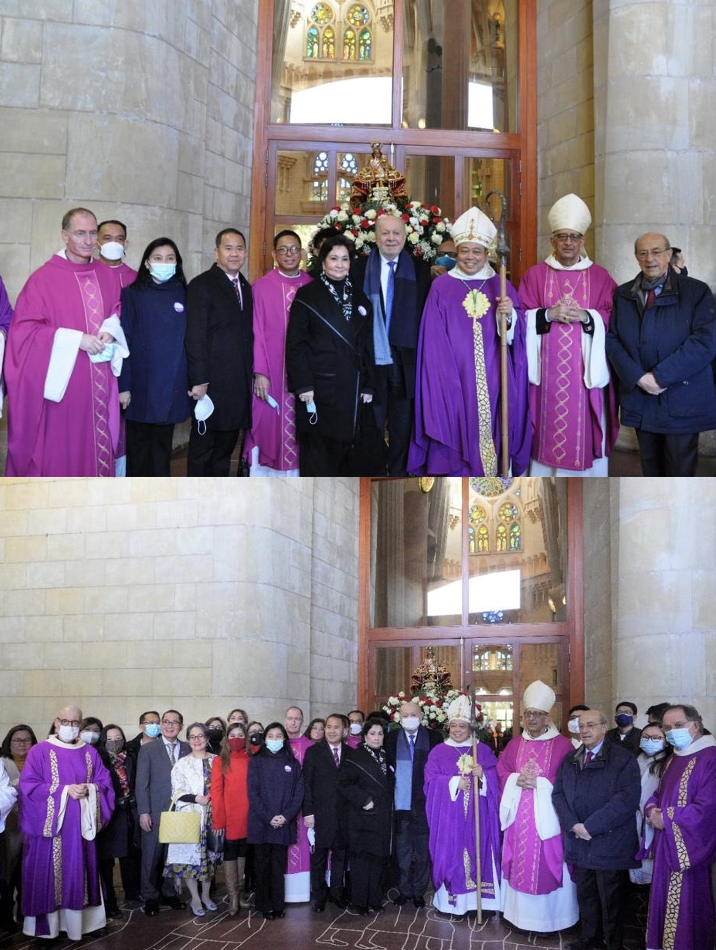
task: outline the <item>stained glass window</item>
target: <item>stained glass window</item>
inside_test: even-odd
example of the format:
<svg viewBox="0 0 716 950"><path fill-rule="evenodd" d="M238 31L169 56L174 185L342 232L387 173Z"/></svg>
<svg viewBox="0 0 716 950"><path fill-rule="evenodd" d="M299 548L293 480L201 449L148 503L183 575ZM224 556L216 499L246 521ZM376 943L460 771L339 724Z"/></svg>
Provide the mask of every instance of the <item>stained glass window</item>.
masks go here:
<svg viewBox="0 0 716 950"><path fill-rule="evenodd" d="M476 494L486 497L496 497L508 490L514 479L511 477L472 477L470 480L470 486Z"/></svg>
<svg viewBox="0 0 716 950"><path fill-rule="evenodd" d="M497 526L496 535L496 548L498 552L506 552L508 548L507 545L507 528L503 523Z"/></svg>
<svg viewBox="0 0 716 950"><path fill-rule="evenodd" d="M356 60L356 35L354 30L349 28L345 31L343 47L343 60Z"/></svg>
<svg viewBox="0 0 716 950"><path fill-rule="evenodd" d="M324 30L323 39L322 55L324 59L335 59L335 35L334 30L330 27L328 27Z"/></svg>
<svg viewBox="0 0 716 950"><path fill-rule="evenodd" d="M321 24L329 23L332 18L332 11L328 4L323 2L316 3L311 11L311 19L315 22Z"/></svg>
<svg viewBox="0 0 716 950"><path fill-rule="evenodd" d="M478 529L478 552L489 552L489 536L487 526L483 524Z"/></svg>
<svg viewBox="0 0 716 950"><path fill-rule="evenodd" d="M371 30L365 29L361 31L359 41L359 60L363 61L370 60L371 56L372 42Z"/></svg>
<svg viewBox="0 0 716 950"><path fill-rule="evenodd" d="M360 5L354 5L349 8L347 15L348 22L357 27L362 26L369 21L370 15L367 9Z"/></svg>
<svg viewBox="0 0 716 950"><path fill-rule="evenodd" d="M320 201L328 201L328 154L324 150L316 154L313 164L313 176L315 176L313 183L313 200Z"/></svg>
<svg viewBox="0 0 716 950"><path fill-rule="evenodd" d="M306 49L306 58L319 58L319 34L318 30L315 26L311 26L308 30L307 34Z"/></svg>
<svg viewBox="0 0 716 950"><path fill-rule="evenodd" d="M468 535L469 553L473 554L477 553L475 531L474 527L470 526L468 528Z"/></svg>
<svg viewBox="0 0 716 950"><path fill-rule="evenodd" d="M353 181L358 172L358 163L354 154L350 153L346 153L341 159L339 169L339 202L348 201L352 190Z"/></svg>
<svg viewBox="0 0 716 950"><path fill-rule="evenodd" d="M512 654L499 650L496 651L497 669L503 671L512 670Z"/></svg>
<svg viewBox="0 0 716 950"><path fill-rule="evenodd" d="M475 504L470 507L469 518L470 522L474 524L482 521L486 519L486 511L482 506Z"/></svg>
<svg viewBox="0 0 716 950"><path fill-rule="evenodd" d="M521 530L519 524L516 523L511 526L509 539L510 543L510 551L519 551L521 548Z"/></svg>
<svg viewBox="0 0 716 950"><path fill-rule="evenodd" d="M517 507L511 503L504 503L499 509L499 516L502 521L509 522L515 520L520 516Z"/></svg>

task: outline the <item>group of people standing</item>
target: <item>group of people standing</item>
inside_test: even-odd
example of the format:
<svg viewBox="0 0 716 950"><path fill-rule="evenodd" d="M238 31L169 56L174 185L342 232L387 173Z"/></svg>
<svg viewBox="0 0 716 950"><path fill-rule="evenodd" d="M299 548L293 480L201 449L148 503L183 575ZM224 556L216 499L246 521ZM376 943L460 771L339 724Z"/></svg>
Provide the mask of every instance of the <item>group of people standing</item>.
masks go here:
<svg viewBox="0 0 716 950"><path fill-rule="evenodd" d="M280 230L273 242L274 269L250 286L241 273L246 254L245 235L231 227L216 234L213 266L187 283L179 249L172 239L160 236L146 247L137 273L124 263L127 227L117 220L98 222L89 209L73 208L62 221L63 250L32 274L19 296L14 316L0 281L0 365L7 335L4 375L9 405L8 475L169 475L174 426L192 415L187 475L228 475L233 453L240 453L239 473L257 476L324 475L493 475L508 465L511 474L605 476L621 423L635 427L644 475L694 475L700 431L716 428L713 362L716 355L716 310L709 286L688 276L679 252L664 235L648 232L634 242L639 275L621 287L586 255L583 241L592 219L585 202L570 193L550 208L551 254L524 274L518 291L507 281L504 289L488 258L496 236L495 226L481 210L472 207L455 221L434 267L407 251L404 214L377 212L373 251L358 259L347 235L329 227L314 237L312 267L302 270L302 239L292 230ZM508 370L501 369L501 320L505 321ZM508 403L507 433L500 418L503 391Z"/></svg>
<svg viewBox="0 0 716 950"><path fill-rule="evenodd" d="M603 713L583 706L570 709L570 739L560 734L550 718L556 694L538 680L522 695L523 732L509 741L498 759L486 743L472 741L470 699L461 694L449 706L447 736L422 724L420 705L406 701L391 725L386 714L335 713L304 726L302 710L290 706L281 722L249 722L244 710L188 725L182 742L183 715L175 710L143 713L140 734L127 743L120 728L83 715L75 705L62 708L47 739L39 743L28 725L13 726L3 743L0 764L0 821L8 821L2 839L0 878L3 928L14 929L14 895L18 892L17 914L26 934L51 939L63 931L76 940L120 915L113 883L114 860L119 857L126 903L142 901L145 915L157 916L161 903L182 910L181 887L186 883L195 917L219 910L211 893L217 869L223 865L229 916L237 916L255 889L255 908L267 921L284 917L286 903L311 900L313 911L320 915L329 903L361 915L382 912L387 888L393 887L393 904L422 907L431 877L434 908L455 918L481 910L501 912L520 931L555 932L581 924L581 935L565 945L572 950L621 950L627 871L636 885L651 884L646 946L652 950L704 950L714 944L714 908L709 875L716 856L716 832L712 818L716 787L716 743L693 706L661 704L657 720L638 730L634 704L619 703L612 731ZM163 845L159 839L160 818L171 807L199 814L199 839Z"/></svg>

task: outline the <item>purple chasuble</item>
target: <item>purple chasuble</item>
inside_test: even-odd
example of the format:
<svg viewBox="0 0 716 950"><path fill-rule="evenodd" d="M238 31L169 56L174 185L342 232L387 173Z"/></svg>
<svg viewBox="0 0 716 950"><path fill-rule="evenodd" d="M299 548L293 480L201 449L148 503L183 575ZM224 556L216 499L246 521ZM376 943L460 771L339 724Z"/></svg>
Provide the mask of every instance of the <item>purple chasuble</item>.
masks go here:
<svg viewBox="0 0 716 950"><path fill-rule="evenodd" d="M645 805L646 815L654 805L662 809L665 830L655 830L653 875L650 896L646 946L652 950L705 950L715 945L714 903L711 882L711 870L716 857L716 743L706 743L714 737L701 737L705 747L690 755L671 755L655 795Z"/></svg>
<svg viewBox="0 0 716 950"><path fill-rule="evenodd" d="M556 322L551 324L549 332L540 336L541 358L541 385L529 384L529 400L534 432L531 457L542 464L558 468L579 471L590 469L596 458L602 458L602 418L605 396L607 401L605 416L607 425L605 452L609 457L618 437L619 427L614 386L587 389L584 383L584 361L582 351L582 336L584 332L581 324L568 325ZM554 307L563 299L571 298L579 309L598 311L607 331L617 285L605 269L594 264L583 270L558 270L542 262L524 272L520 287L520 298L525 310Z"/></svg>
<svg viewBox="0 0 716 950"><path fill-rule="evenodd" d="M22 911L24 915L36 918L36 936L48 935L49 931L46 915L62 909L81 911L87 907L100 905L102 901L96 844L96 840L87 840L82 836L80 803L68 796L60 831L58 827L64 788L71 784L94 784L97 792L97 830L107 825L112 815L115 797L110 776L94 747L85 744L69 745L44 740L30 749L19 779L19 825L24 837Z"/></svg>
<svg viewBox="0 0 716 950"><path fill-rule="evenodd" d="M120 298L122 289L133 284L137 276L137 271L132 268L123 261L120 265L113 267L106 266L108 271L118 282L119 286L118 295L118 299ZM120 458L126 454L126 430L124 413L120 411L119 424L120 424L118 442L116 452L116 457Z"/></svg>
<svg viewBox="0 0 716 950"><path fill-rule="evenodd" d="M296 843L288 847L287 864L286 874L292 874L310 872L310 845L307 835L308 829L304 826L302 810L297 814L297 838ZM300 736L288 739L296 759L302 766L306 750L313 745L313 741L304 736Z"/></svg>
<svg viewBox="0 0 716 950"><path fill-rule="evenodd" d="M253 372L269 378L269 393L278 404L278 411L254 395L252 403L252 428L246 439L245 454L249 458L254 445L259 445L259 464L280 471L299 469L298 449L295 428L295 395L288 390L285 360L285 346L290 307L298 289L313 279L301 270L296 277L286 277L276 268L252 285L254 324L254 357Z"/></svg>
<svg viewBox="0 0 716 950"><path fill-rule="evenodd" d="M409 453L408 471L417 475L496 475L502 471L500 404L500 342L497 332L495 299L499 296L500 277L459 279L448 273L434 280L428 296L421 324L417 355L416 420ZM509 450L513 476L526 472L529 461L532 433L527 398L528 384L524 313L517 292L508 281L507 292L513 301L517 317L513 342L508 348ZM477 329L473 332L473 321L463 305L469 291L479 291L487 297L491 308L476 321Z"/></svg>
<svg viewBox="0 0 716 950"><path fill-rule="evenodd" d="M3 332L7 335L13 313L13 309L10 303L7 292L1 277L0 278L0 332ZM0 364L0 370L3 368Z"/></svg>
<svg viewBox="0 0 716 950"><path fill-rule="evenodd" d="M552 838L541 840L536 828L534 809L534 789L522 788L515 821L504 831L502 863L503 876L514 890L529 894L549 894L563 885L563 848L561 832ZM571 741L560 735L548 740L527 740L519 736L510 740L497 762L497 773L501 794L510 774L527 772L536 777L546 778L553 785L563 757L574 750Z"/></svg>
<svg viewBox="0 0 716 950"><path fill-rule="evenodd" d="M432 875L435 891L444 885L450 897L476 891L475 872L476 865L475 828L472 784L469 792L459 791L456 800L452 800L449 787L450 779L460 775L458 761L462 755L472 755L471 740L458 747L440 743L430 751L425 768L426 813L429 827L429 847L432 863ZM478 761L485 771L483 779L487 784L487 796L479 795L481 874L481 894L483 898L496 898L492 869L494 864L499 874L500 852L500 837L498 815L498 793L495 755L484 743L477 743Z"/></svg>
<svg viewBox="0 0 716 950"><path fill-rule="evenodd" d="M118 283L107 267L94 261L86 265L73 263L56 255L30 276L18 298L5 358L5 380L8 393L8 450L6 476L67 476L114 477L115 457L119 434L119 409L117 381L108 362L92 363L87 352L79 351L64 395L60 403L44 399L44 387L56 330L66 328L96 335L105 319L120 312Z"/></svg>

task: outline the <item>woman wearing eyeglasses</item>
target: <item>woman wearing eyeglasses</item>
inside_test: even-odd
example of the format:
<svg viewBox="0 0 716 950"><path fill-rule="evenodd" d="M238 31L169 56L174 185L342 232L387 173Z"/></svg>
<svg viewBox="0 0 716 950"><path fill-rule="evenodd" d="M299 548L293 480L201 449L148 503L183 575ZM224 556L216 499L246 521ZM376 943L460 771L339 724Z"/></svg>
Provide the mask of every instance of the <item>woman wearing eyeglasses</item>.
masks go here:
<svg viewBox="0 0 716 950"><path fill-rule="evenodd" d="M196 722L187 727L186 736L191 750L189 755L178 760L171 770L172 797L178 796L177 811L186 810L198 812L201 818L200 842L196 844L172 844L168 846L164 877L172 877L185 881L191 895L191 909L196 917L205 916L205 910L216 911L218 906L210 899L210 888L215 869L222 861L221 848L210 831L212 823L212 808L210 794L212 763L215 757L208 749L208 729L204 723ZM199 892L199 882L201 886L201 896Z"/></svg>
<svg viewBox="0 0 716 950"><path fill-rule="evenodd" d="M16 804L6 817L5 829L0 835L0 929L10 932L15 932L17 928L14 915L14 895L17 894L17 909L20 914L20 872L22 861L22 837L18 827L18 810ZM28 751L37 741L35 734L31 728L23 723L10 728L0 747L0 757L7 773L11 787L17 789L21 772L24 766Z"/></svg>

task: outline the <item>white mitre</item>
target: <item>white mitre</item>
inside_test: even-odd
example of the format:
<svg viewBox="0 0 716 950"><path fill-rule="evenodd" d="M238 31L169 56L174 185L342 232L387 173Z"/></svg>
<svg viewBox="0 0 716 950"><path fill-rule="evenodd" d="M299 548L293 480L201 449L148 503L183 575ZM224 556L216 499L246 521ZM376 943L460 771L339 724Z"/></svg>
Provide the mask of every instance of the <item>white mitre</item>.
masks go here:
<svg viewBox="0 0 716 950"><path fill-rule="evenodd" d="M549 713L555 702L555 692L546 684L539 680L531 683L525 690L522 699L522 709L533 709L543 711Z"/></svg>
<svg viewBox="0 0 716 950"><path fill-rule="evenodd" d="M480 209L473 207L461 215L451 226L450 232L456 247L463 243L476 243L488 248L492 245L496 235L497 229L490 219Z"/></svg>
<svg viewBox="0 0 716 950"><path fill-rule="evenodd" d="M590 212L584 201L575 194L568 194L557 201L551 208L548 215L548 225L551 232L558 232L566 228L584 235L589 228L592 220Z"/></svg>
<svg viewBox="0 0 716 950"><path fill-rule="evenodd" d="M471 713L472 709L470 699L465 695L460 695L449 704L448 711L448 722L459 721L471 723Z"/></svg>

